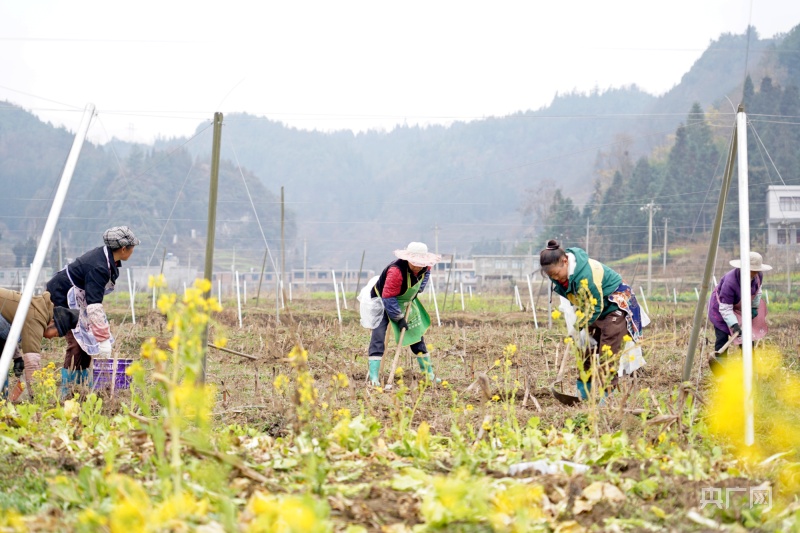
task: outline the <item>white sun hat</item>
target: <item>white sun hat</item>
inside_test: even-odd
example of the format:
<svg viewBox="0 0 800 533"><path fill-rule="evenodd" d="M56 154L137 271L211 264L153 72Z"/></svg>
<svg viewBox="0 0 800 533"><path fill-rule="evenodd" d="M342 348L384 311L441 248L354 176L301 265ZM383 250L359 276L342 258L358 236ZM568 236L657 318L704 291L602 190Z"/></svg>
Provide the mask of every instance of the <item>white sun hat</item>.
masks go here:
<svg viewBox="0 0 800 533"><path fill-rule="evenodd" d="M762 257L759 253L751 251L749 255L750 259L750 271L754 271L759 272L772 270L772 266L763 263ZM741 268L741 260L736 259L730 261L730 265L736 268Z"/></svg>
<svg viewBox="0 0 800 533"><path fill-rule="evenodd" d="M394 251L394 255L400 259L405 260L414 265L427 267L432 266L441 260L440 256L436 254L428 252L428 248L426 244L419 242L412 242L404 249Z"/></svg>

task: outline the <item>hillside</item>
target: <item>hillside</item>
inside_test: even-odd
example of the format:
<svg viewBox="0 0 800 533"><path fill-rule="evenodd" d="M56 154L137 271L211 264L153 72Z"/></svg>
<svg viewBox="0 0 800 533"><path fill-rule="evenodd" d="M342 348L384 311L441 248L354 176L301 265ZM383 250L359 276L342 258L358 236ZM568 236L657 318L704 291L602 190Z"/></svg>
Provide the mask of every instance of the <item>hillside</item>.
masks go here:
<svg viewBox="0 0 800 533"><path fill-rule="evenodd" d="M157 250L156 264L165 246L183 261L199 264L203 259L208 205L209 155L192 156L186 149L178 148L164 151L148 147L112 145L98 146L87 142L83 147L58 227L62 235L64 257L75 257L90 248L101 244L102 231L113 225L130 225L144 243L132 258L132 264L147 263ZM0 215L0 266L27 265L35 252L35 240L42 232L63 167L74 138L73 134L42 122L32 114L8 102L0 102L0 189L5 190L3 211ZM221 164L217 222L217 243L222 250L251 248L253 241L262 239L247 193L242 184L245 178L267 237L273 240L279 238L280 227L279 198L271 192L251 173L226 161ZM290 212L287 217L287 235L294 236L294 215ZM195 142L205 142L200 152L210 154L210 135ZM47 261L55 262L57 248ZM18 255L19 249L25 249L23 256Z"/></svg>
<svg viewBox="0 0 800 533"><path fill-rule="evenodd" d="M241 176L246 176L271 249L279 248L279 189L284 185L290 222L287 263L299 267L306 242L310 265L356 265L362 250L367 252L366 267L380 268L396 249L411 240L425 240L433 249L438 235L439 252L467 253L479 243L495 243L484 250L507 251L532 238L555 185L580 206L591 197L596 179L610 184L615 157L633 160L667 146L695 102L705 109L729 110L725 95L738 102L741 98L745 56L755 80L769 72L776 84L798 84L797 28L785 36L765 39L747 35L723 35L710 46L670 92L655 97L634 86L556 95L549 106L501 117L429 127L405 126L388 131L322 133L295 129L265 118L242 113L225 115L222 149L221 221L225 224L217 245L222 255L249 254L251 263L259 263L264 245ZM117 141L84 149L61 226L74 248L86 247L102 228L112 223L127 223L140 228L153 247L163 232L170 245L200 253L197 242L186 243L186 235L204 235L208 171L203 168L211 153L209 124L200 124L195 138L162 140L151 146L137 146ZM12 246L38 233L71 141L71 133L40 122L33 115L6 103L0 128L0 186L19 194L0 220L5 263Z"/></svg>

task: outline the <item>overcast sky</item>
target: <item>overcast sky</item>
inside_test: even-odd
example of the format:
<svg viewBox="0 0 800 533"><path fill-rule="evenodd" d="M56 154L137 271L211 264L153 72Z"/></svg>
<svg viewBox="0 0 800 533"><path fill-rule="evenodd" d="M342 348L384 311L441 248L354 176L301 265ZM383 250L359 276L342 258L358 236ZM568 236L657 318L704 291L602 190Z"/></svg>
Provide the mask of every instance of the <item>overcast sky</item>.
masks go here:
<svg viewBox="0 0 800 533"><path fill-rule="evenodd" d="M743 33L750 21L764 38L789 30L800 22L800 0L643 0L501 1L297 1L173 1L6 0L0 3L0 98L25 107L44 119L76 130L84 104L94 103L100 115L89 134L94 141L104 143L112 137L148 142L159 136L187 135L216 111L262 115L303 129L390 129L397 124L430 124L505 115L548 105L556 93L633 84L658 95L674 86L707 46L723 32Z"/></svg>

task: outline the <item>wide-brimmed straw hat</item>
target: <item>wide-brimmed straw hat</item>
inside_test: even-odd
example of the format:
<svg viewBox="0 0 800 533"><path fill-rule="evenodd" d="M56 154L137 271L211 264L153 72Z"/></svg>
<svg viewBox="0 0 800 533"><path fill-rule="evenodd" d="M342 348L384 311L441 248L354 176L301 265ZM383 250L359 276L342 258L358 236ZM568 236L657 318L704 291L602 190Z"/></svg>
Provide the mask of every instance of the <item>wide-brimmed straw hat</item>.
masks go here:
<svg viewBox="0 0 800 533"><path fill-rule="evenodd" d="M441 260L441 256L428 252L428 248L426 244L419 242L410 242L405 250L395 250L394 255L400 259L405 260L414 265L427 267L432 266Z"/></svg>
<svg viewBox="0 0 800 533"><path fill-rule="evenodd" d="M762 257L759 253L755 252L750 252L749 256L750 258L750 271L754 271L759 272L772 270L772 266L763 263ZM741 268L741 260L736 259L730 261L730 265L736 268Z"/></svg>

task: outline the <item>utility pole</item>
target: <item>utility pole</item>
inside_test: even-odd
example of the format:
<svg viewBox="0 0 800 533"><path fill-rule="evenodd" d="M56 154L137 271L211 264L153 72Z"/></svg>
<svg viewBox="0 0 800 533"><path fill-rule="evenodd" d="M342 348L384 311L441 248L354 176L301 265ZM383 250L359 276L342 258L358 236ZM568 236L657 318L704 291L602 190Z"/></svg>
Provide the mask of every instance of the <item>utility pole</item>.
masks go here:
<svg viewBox="0 0 800 533"><path fill-rule="evenodd" d="M660 208L654 204L653 199L652 201L639 209L643 211L646 209L649 213L648 234L648 260L647 283L647 296L651 297L652 273L652 236L653 212L658 210Z"/></svg>
<svg viewBox="0 0 800 533"><path fill-rule="evenodd" d="M62 236L61 231L59 228L58 239L58 262L59 262L56 269L55 270L57 271L64 267L62 255Z"/></svg>
<svg viewBox="0 0 800 533"><path fill-rule="evenodd" d="M284 187L281 185L281 272L279 278L279 287L283 296L283 300L285 303L286 299L284 284L285 276L285 252L284 223L285 212L284 209ZM291 279L287 282L291 283Z"/></svg>
<svg viewBox="0 0 800 533"><path fill-rule="evenodd" d="M211 281L213 277L213 262L218 188L221 145L221 136L223 120L223 114L218 112L214 114L214 122L210 179L206 247L204 262L204 279ZM202 370L199 383L204 384L206 380L207 357L208 323L203 329L201 345L203 351ZM210 290L204 294L205 299L210 297Z"/></svg>
<svg viewBox="0 0 800 533"><path fill-rule="evenodd" d="M668 226L668 218L665 217L664 222L664 243L663 260L663 264L662 273L666 273L667 254L668 250L667 246L668 240L667 236Z"/></svg>
<svg viewBox="0 0 800 533"><path fill-rule="evenodd" d="M589 247L590 227L590 221L589 217L587 217L586 224L586 239L585 250L588 256L589 252Z"/></svg>

